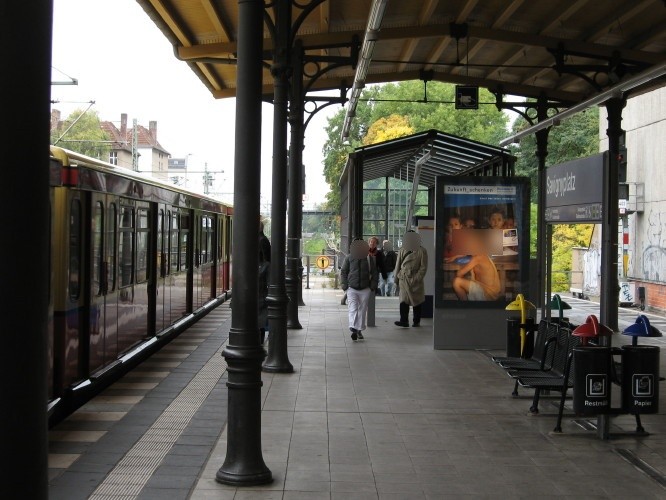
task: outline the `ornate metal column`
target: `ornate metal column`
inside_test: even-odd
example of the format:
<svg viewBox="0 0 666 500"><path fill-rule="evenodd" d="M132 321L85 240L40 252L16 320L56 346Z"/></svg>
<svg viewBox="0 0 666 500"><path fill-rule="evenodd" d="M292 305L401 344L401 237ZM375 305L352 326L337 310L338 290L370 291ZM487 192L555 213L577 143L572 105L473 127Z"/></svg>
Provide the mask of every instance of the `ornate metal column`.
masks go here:
<svg viewBox="0 0 666 500"><path fill-rule="evenodd" d="M37 0L27 12L25 5L19 2L3 2L0 29L3 34L2 56L4 77L0 79L0 95L8 97L2 105L7 118L0 127L0 143L3 150L21 158L20 168L6 168L3 172L3 199L7 207L26 207L25 191L14 186L27 186L26 179L30 179L30 230L26 228L25 219L10 208L3 211L1 218L5 235L21 235L20 252L17 246L5 239L0 251L4 264L0 276L0 289L3 323L3 365L2 372L4 401L0 429L3 456L7 457L0 481L0 498L15 498L48 499L47 430L47 324L49 301L49 238L49 163L48 156L50 112L52 0ZM23 42L27 32L40 33L28 43ZM26 102L31 112L25 113Z"/></svg>
<svg viewBox="0 0 666 500"><path fill-rule="evenodd" d="M222 352L228 364L228 404L227 453L224 463L215 476L218 482L239 486L263 484L272 482L272 474L263 461L261 445L261 364L266 354L259 343L257 315L258 267L257 238L259 227L261 144L262 65L264 0L239 0L239 14L236 132L235 144L234 183L235 198L233 243L234 257L232 320L228 347Z"/></svg>
<svg viewBox="0 0 666 500"><path fill-rule="evenodd" d="M302 266L300 254L302 207L302 160L303 138L303 121L304 115L302 95L303 91L302 71L303 63L303 50L301 41L296 41L292 57L292 67L299 70L293 72L289 116L290 132L291 136L289 152L288 219L287 268L286 284L289 301L287 309L287 328L298 329L302 328L298 318L299 292L302 286L301 281L301 272Z"/></svg>
<svg viewBox="0 0 666 500"><path fill-rule="evenodd" d="M275 0L275 50L272 71L274 82L274 103L272 194L271 219L271 257L270 280L267 300L270 338L268 346L268 356L263 365L263 371L289 373L293 372L293 367L288 358L287 343L287 305L289 301L286 291L285 280L285 263L287 192L287 126L289 65L291 16L291 0Z"/></svg>
<svg viewBox="0 0 666 500"><path fill-rule="evenodd" d="M619 255L618 238L618 226L619 214L618 187L619 183L618 170L618 157L620 149L620 138L624 132L621 127L622 111L627 101L623 97L609 99L605 104L608 115L607 119L608 123L607 134L609 141L608 153L609 159L603 182L603 204L604 210L602 227L601 272L600 322L614 331L618 331L619 281L618 262ZM610 415L599 415L597 419L597 437L604 440L610 438ZM600 337L599 344L605 346L611 346L611 337Z"/></svg>

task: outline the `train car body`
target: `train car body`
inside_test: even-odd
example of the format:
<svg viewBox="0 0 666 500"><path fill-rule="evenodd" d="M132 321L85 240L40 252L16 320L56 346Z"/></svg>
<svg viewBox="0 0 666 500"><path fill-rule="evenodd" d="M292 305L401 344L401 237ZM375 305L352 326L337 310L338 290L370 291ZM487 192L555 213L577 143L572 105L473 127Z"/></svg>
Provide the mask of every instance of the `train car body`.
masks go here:
<svg viewBox="0 0 666 500"><path fill-rule="evenodd" d="M52 147L50 169L51 227L51 257L49 323L49 420L54 423L78 407L96 393L174 337L190 324L230 296L232 207L215 200L76 153Z"/></svg>

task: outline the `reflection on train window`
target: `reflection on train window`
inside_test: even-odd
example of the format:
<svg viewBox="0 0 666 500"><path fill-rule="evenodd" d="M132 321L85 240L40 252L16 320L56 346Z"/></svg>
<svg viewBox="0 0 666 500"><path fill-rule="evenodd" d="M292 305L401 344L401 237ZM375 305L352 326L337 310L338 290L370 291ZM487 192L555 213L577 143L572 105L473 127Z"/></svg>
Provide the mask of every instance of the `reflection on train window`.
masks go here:
<svg viewBox="0 0 666 500"><path fill-rule="evenodd" d="M117 208L115 203L111 203L107 208L106 237L105 241L106 245L107 264L106 293L116 290L116 246L117 224Z"/></svg>
<svg viewBox="0 0 666 500"><path fill-rule="evenodd" d="M103 260L103 249L102 245L103 231L103 203L98 201L95 205L92 221L92 293L96 296L100 296L103 292L103 287L104 277L102 274L104 269Z"/></svg>
<svg viewBox="0 0 666 500"><path fill-rule="evenodd" d="M136 282L141 283L147 280L149 275L147 263L148 263L148 243L149 239L148 216L148 210L143 208L137 210L137 225L136 248L137 261L136 262Z"/></svg>
<svg viewBox="0 0 666 500"><path fill-rule="evenodd" d="M133 230L134 212L133 208L127 207L121 207L120 216L119 241L119 249L118 253L119 259L120 283L120 287L124 287L132 284L133 250L133 239L134 235Z"/></svg>
<svg viewBox="0 0 666 500"><path fill-rule="evenodd" d="M212 220L210 216L204 216L202 219L202 249L203 255L202 260L202 264L212 261L211 251L212 227Z"/></svg>
<svg viewBox="0 0 666 500"><path fill-rule="evenodd" d="M189 234L189 215L185 214L181 214L181 218L180 245L180 249L179 262L180 270L185 270L189 269L189 263L187 257L187 250Z"/></svg>
<svg viewBox="0 0 666 500"><path fill-rule="evenodd" d="M171 218L171 224L170 247L170 264L171 272L173 273L177 272L179 268L178 259L179 239L178 235L179 231L179 220L178 213L174 211Z"/></svg>
<svg viewBox="0 0 666 500"><path fill-rule="evenodd" d="M81 242L81 201L78 199L72 199L70 208L69 241L69 295L72 300L78 300L81 288L80 284Z"/></svg>

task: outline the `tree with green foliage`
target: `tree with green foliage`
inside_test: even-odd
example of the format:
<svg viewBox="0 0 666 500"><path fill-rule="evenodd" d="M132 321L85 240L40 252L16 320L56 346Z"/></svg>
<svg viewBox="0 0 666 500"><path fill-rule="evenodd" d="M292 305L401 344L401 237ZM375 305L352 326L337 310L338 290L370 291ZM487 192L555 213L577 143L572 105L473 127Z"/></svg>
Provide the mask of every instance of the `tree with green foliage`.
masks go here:
<svg viewBox="0 0 666 500"><path fill-rule="evenodd" d="M598 153L599 145L599 109L595 107L574 115L550 130L548 138L548 155L546 159L547 165L555 165ZM551 287L554 292L567 291L570 283L571 259L572 246L588 247L593 228L590 224L553 225ZM536 256L537 193L538 187L537 179L538 161L536 154L536 139L533 134L520 139L520 145L511 146L512 152L518 158L515 167L516 175L529 177L531 181L532 196L531 255ZM521 116L513 123L513 134L531 125Z"/></svg>
<svg viewBox="0 0 666 500"><path fill-rule="evenodd" d="M548 138L546 165L556 165L571 160L588 156L598 153L599 147L599 113L598 108L594 107L573 116L563 121L557 126L551 128ZM520 139L520 144L511 146L512 153L518 158L515 165L515 175L526 176L531 179L532 201L536 203L538 162L536 155L536 139L534 133ZM516 133L531 126L522 116L514 121L512 133Z"/></svg>
<svg viewBox="0 0 666 500"><path fill-rule="evenodd" d="M110 150L110 146L107 142L109 138L102 128L98 114L96 111L77 109L70 114L60 125L51 131L51 144L59 146L85 155L104 160L108 160Z"/></svg>
<svg viewBox="0 0 666 500"><path fill-rule="evenodd" d="M357 147L371 143L366 137L373 128L384 131L378 137L395 138L432 129L490 144L497 144L506 134L507 117L494 106L482 106L477 110L455 110L454 105L455 85L438 82L427 82L427 94L423 81L406 81L368 87L363 92L356 109L356 115L351 124L348 142L343 141L341 137L345 114L345 109L341 110L328 120L326 131L328 138L323 148L324 166L324 174L330 189L327 199L329 209L336 213L340 212L340 192L338 183L349 154ZM490 103L495 101L494 96L484 89L480 89L480 101ZM393 114L400 118L389 119Z"/></svg>

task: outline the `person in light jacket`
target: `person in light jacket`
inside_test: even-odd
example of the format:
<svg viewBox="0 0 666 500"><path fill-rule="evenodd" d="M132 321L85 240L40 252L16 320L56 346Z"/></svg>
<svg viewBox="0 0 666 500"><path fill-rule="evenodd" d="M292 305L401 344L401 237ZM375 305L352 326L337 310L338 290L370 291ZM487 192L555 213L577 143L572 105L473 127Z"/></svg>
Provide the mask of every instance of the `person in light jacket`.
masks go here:
<svg viewBox="0 0 666 500"><path fill-rule="evenodd" d="M375 258L368 254L369 247L367 242L356 238L351 244L350 251L343 263L341 270L341 278L342 288L346 292L348 307L349 328L352 340L364 340L362 332L366 327L366 317L370 295L376 290L378 282L378 271Z"/></svg>
<svg viewBox="0 0 666 500"><path fill-rule="evenodd" d="M409 327L409 306L413 307L413 326L418 327L420 323L422 305L425 301L425 295L424 280L427 269L427 251L421 244L421 239L419 234L409 230L405 235L403 242L403 246L398 253L395 271L395 284L399 286L400 318L395 324L402 327Z"/></svg>

